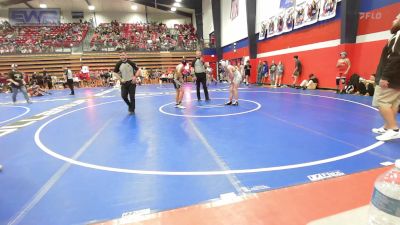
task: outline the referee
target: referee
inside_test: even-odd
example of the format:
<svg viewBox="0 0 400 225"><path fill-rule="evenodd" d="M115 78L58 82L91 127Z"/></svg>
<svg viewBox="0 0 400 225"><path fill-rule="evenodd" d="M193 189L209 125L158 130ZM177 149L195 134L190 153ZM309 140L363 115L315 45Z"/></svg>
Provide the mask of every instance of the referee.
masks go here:
<svg viewBox="0 0 400 225"><path fill-rule="evenodd" d="M200 51L196 51L196 57L192 62L191 68L192 67L193 67L196 78L196 83L197 97L198 101L201 101L200 90L200 83L202 84L206 100L207 101L209 101L210 100L208 92L208 90L206 82L207 82L206 71L204 63L202 56L202 52Z"/></svg>
<svg viewBox="0 0 400 225"><path fill-rule="evenodd" d="M134 114L135 112L135 102L136 82L136 78L139 74L139 70L135 63L129 60L128 59L126 52L122 51L124 52L120 52L120 60L116 65L114 71L115 73L119 73L121 78L121 96L122 98L128 106L128 110L129 114ZM128 100L128 96L129 94L129 98Z"/></svg>

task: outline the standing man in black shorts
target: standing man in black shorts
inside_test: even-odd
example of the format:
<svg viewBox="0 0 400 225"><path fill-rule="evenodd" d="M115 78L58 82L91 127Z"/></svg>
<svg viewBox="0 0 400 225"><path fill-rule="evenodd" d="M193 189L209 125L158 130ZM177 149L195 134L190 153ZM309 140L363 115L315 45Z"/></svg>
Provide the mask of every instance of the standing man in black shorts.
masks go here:
<svg viewBox="0 0 400 225"><path fill-rule="evenodd" d="M127 55L125 51L121 52L120 53L120 60L116 65L114 71L115 73L119 73L120 74L121 84L121 96L122 98L128 106L128 110L129 114L134 114L135 112L135 101L136 83L136 79L140 72L138 68L135 63L129 60ZM128 100L128 96L129 94L129 98Z"/></svg>
<svg viewBox="0 0 400 225"><path fill-rule="evenodd" d="M66 66L64 66L63 69L64 69L64 73L65 79L67 83L68 87L69 87L71 92L70 95L74 95L74 89L73 78L73 74L71 70Z"/></svg>
<svg viewBox="0 0 400 225"><path fill-rule="evenodd" d="M245 79L246 85L249 86L249 81L250 77L251 69L250 61L248 60L246 63L245 67L244 65Z"/></svg>
<svg viewBox="0 0 400 225"><path fill-rule="evenodd" d="M206 71L204 63L202 56L202 52L200 51L196 51L196 57L192 62L191 68L192 67L193 67L196 78L196 83L197 97L198 101L201 101L200 90L200 83L202 84L206 100L207 101L209 101L210 100L208 92L208 90L206 82L207 82Z"/></svg>
<svg viewBox="0 0 400 225"><path fill-rule="evenodd" d="M295 64L295 68L292 75L293 80L292 87L295 88L299 77L301 76L302 70L302 65L299 59L298 58L297 54L295 57L294 55Z"/></svg>

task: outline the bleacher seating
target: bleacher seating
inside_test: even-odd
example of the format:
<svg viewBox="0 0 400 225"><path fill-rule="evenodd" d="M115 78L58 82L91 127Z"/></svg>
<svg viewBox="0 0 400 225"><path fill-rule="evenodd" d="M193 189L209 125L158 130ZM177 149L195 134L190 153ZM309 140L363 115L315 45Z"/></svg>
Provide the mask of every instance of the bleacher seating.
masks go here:
<svg viewBox="0 0 400 225"><path fill-rule="evenodd" d="M15 53L49 53L56 52L56 48L70 48L79 45L85 37L88 31L89 27L87 23L70 23L62 24L59 26L50 26L46 27L42 26L36 26L16 27L12 26L7 22L3 22L0 26L0 54Z"/></svg>
<svg viewBox="0 0 400 225"><path fill-rule="evenodd" d="M188 51L196 50L197 46L197 38L195 34L195 30L193 26L188 24L177 24L172 28L167 28L166 24L146 23L138 23L132 24L118 23L116 20L111 23L107 23L101 24L95 29L95 33L91 39L91 51L102 51L105 49L113 51L123 50L130 51L171 51L175 50Z"/></svg>

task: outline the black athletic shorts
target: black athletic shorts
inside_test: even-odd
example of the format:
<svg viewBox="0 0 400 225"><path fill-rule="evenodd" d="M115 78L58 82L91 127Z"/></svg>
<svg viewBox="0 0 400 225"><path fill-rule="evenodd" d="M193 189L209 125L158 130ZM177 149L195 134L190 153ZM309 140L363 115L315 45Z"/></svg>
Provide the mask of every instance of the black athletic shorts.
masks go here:
<svg viewBox="0 0 400 225"><path fill-rule="evenodd" d="M173 79L172 82L175 88L176 89L180 89L182 86L182 84L179 80Z"/></svg>

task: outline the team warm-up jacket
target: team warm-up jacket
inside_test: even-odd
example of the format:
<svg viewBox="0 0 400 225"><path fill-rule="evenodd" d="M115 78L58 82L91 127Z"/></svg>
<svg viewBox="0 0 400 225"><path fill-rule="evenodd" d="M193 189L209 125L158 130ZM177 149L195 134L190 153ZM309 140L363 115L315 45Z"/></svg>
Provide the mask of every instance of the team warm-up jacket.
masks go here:
<svg viewBox="0 0 400 225"><path fill-rule="evenodd" d="M387 80L389 83L389 87L395 89L400 89L400 29L391 39L387 47L388 52L387 53L387 59L385 64L383 67L382 78L380 79Z"/></svg>

